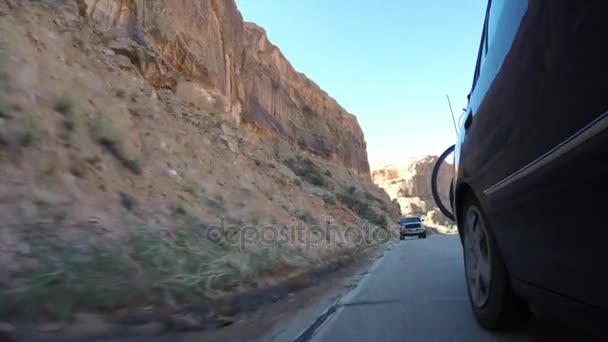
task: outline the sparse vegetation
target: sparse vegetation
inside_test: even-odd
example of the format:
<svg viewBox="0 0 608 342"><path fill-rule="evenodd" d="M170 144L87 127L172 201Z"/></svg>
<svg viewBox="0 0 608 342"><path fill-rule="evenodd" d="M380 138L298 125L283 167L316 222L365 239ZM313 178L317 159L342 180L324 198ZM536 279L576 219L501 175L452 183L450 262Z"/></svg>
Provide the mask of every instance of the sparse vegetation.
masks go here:
<svg viewBox="0 0 608 342"><path fill-rule="evenodd" d="M386 218L382 213L378 214L372 209L370 207L368 202L364 202L359 199L357 195L356 189L354 187L350 187L345 194L337 194L337 198L350 209L354 211L358 216L374 224L381 226L386 226L387 222ZM354 190L351 192L352 188Z"/></svg>
<svg viewBox="0 0 608 342"><path fill-rule="evenodd" d="M0 118L5 119L13 119L14 117L13 112L19 111L20 109L18 106L14 105L10 105L4 102L0 102Z"/></svg>
<svg viewBox="0 0 608 342"><path fill-rule="evenodd" d="M124 89L118 89L116 92L116 96L119 98L125 98L127 93L126 92Z"/></svg>
<svg viewBox="0 0 608 342"><path fill-rule="evenodd" d="M55 211L51 216L52 221L57 224L64 222L67 217L67 213L64 211Z"/></svg>
<svg viewBox="0 0 608 342"><path fill-rule="evenodd" d="M34 132L32 127L28 125L19 130L17 134L17 142L18 142L20 146L25 147L32 145L36 140L36 136Z"/></svg>
<svg viewBox="0 0 608 342"><path fill-rule="evenodd" d="M187 193L191 194L191 195L195 196L197 195L196 186L194 183L187 183L182 186L182 190Z"/></svg>
<svg viewBox="0 0 608 342"><path fill-rule="evenodd" d="M61 97L55 104L53 108L56 112L62 113L64 117L63 124L64 128L69 132L73 131L75 128L75 107L74 103L72 99L68 97Z"/></svg>
<svg viewBox="0 0 608 342"><path fill-rule="evenodd" d="M311 212L306 210L296 212L296 217L308 224L314 225L318 225L319 221Z"/></svg>
<svg viewBox="0 0 608 342"><path fill-rule="evenodd" d="M276 224L277 222L276 218L272 216L268 215L260 214L252 214L245 220L249 223L255 226L272 225Z"/></svg>
<svg viewBox="0 0 608 342"><path fill-rule="evenodd" d="M223 196L221 194L217 193L207 198L207 206L214 209L223 210L225 209L225 200Z"/></svg>
<svg viewBox="0 0 608 342"><path fill-rule="evenodd" d="M133 211L137 208L138 204L137 199L133 196L127 193L121 191L119 194L120 200L123 207L129 211Z"/></svg>
<svg viewBox="0 0 608 342"><path fill-rule="evenodd" d="M39 133L39 129L31 117L28 117L21 127L18 128L16 132L16 140L20 147L26 147L34 144L38 142L39 138L38 133Z"/></svg>
<svg viewBox="0 0 608 342"><path fill-rule="evenodd" d="M220 203L223 205L225 204L225 200L222 194L218 193L214 195L215 199Z"/></svg>
<svg viewBox="0 0 608 342"><path fill-rule="evenodd" d="M132 274L133 270L129 267L128 259L117 251L108 251L96 246L87 246L88 251L78 250L76 246L54 245L46 243L32 247L32 256L39 266L35 271L31 272L27 280L27 285L10 294L5 294L0 299L4 303L0 308L0 315L5 317L28 316L45 317L64 320L70 319L74 312L78 309L103 310L110 310L142 297L135 295L135 289L128 284L128 274Z"/></svg>
<svg viewBox="0 0 608 342"><path fill-rule="evenodd" d="M75 312L101 313L116 319L118 312L130 314L144 308L173 313L176 305L199 302L217 291L241 291L278 282L281 278L339 258L361 248L354 239L328 240L320 246L280 234L277 241L251 241L251 245L234 245L225 239L210 239L210 231L225 235L225 230L211 230L210 224L220 217L242 228L251 221L258 233L289 232L290 224L333 225L339 230L355 223L350 214L346 215L332 191L345 191L343 182L349 181L361 188L358 177L349 178L339 161L334 165L297 147L297 139L304 134L326 134L327 130L316 132L317 126L275 137L252 130L245 132L245 124L229 124L230 132L224 126L229 113L202 113L171 91L173 80L184 80L176 72L151 86L141 75L122 70L119 63L103 64L114 54L105 48L113 38L88 34L71 42L85 49L89 59L76 50L62 55L62 44L51 44L53 40L62 41L79 33L56 29L48 38L37 24L56 25L42 12L31 13L24 7L24 18L34 16L21 31L42 35L36 55L44 72L35 81L43 82L32 88L30 82L12 82L9 103L3 106L0 98L0 160L6 163L7 191L18 195L19 201L7 201L5 211L11 215L6 222L33 226L32 233L18 226L6 234L9 244L4 260L15 260L0 287L0 321L35 324L71 318ZM216 144L223 133L243 143L236 154L228 156ZM28 61L36 46L17 48L8 50L17 66ZM375 212L362 204L357 204L359 215L369 217ZM341 138L338 122L328 122L331 131ZM49 190L36 195L47 202L37 201L26 190ZM153 114L164 120L161 126L145 120ZM240 187L258 181L259 187L239 193ZM320 150L340 154L323 141ZM89 45L100 41L102 49L93 49ZM21 321L20 317L34 318L31 322ZM32 75L27 71L23 76L29 81ZM20 102L22 109L10 101Z"/></svg>
<svg viewBox="0 0 608 342"><path fill-rule="evenodd" d="M365 198L369 201L371 202L376 200L376 197L368 191L365 191L364 194Z"/></svg>
<svg viewBox="0 0 608 342"><path fill-rule="evenodd" d="M74 103L72 99L68 97L63 97L59 99L58 99L54 106L53 105L53 110L64 115L65 116L73 116L75 112L75 107Z"/></svg>
<svg viewBox="0 0 608 342"><path fill-rule="evenodd" d="M336 204L336 200L335 196L328 194L326 194L322 197L325 203L330 205L334 205Z"/></svg>
<svg viewBox="0 0 608 342"><path fill-rule="evenodd" d="M97 120L95 126L94 133L96 140L128 169L133 173L137 175L141 175L143 171L140 160L135 157L128 156L124 150L122 139L116 132L107 118L102 117Z"/></svg>
<svg viewBox="0 0 608 342"><path fill-rule="evenodd" d="M23 115L21 119L18 119L13 113L21 111L20 105L6 103L0 100L0 145L9 145L25 147L35 144L40 140L40 130L35 120L29 115Z"/></svg>
<svg viewBox="0 0 608 342"><path fill-rule="evenodd" d="M173 213L178 216L184 216L188 214L188 212L184 205L180 202L176 202L173 206L172 209Z"/></svg>
<svg viewBox="0 0 608 342"><path fill-rule="evenodd" d="M311 266L315 261L296 251L289 250L277 244L269 244L237 250L208 237L205 226L190 224L179 227L170 235L148 230L134 232L124 245L120 246L109 240L98 241L95 245L76 245L46 238L41 236L28 238L36 266L28 275L23 285L9 293L0 291L0 318L32 317L45 319L70 320L75 312L87 311L110 312L147 303L159 309L177 304L199 302L208 297L210 291L231 288L238 284L255 284L257 280L276 271L296 267ZM272 217L260 217L259 222L274 222Z"/></svg>
<svg viewBox="0 0 608 342"><path fill-rule="evenodd" d="M285 161L286 165L298 176L309 183L316 186L325 186L326 184L325 180L318 165L308 158L303 158L300 156L296 156L296 158L291 158Z"/></svg>
<svg viewBox="0 0 608 342"><path fill-rule="evenodd" d="M11 140L10 137L9 132L4 127L0 126L0 146L5 146L9 145Z"/></svg>

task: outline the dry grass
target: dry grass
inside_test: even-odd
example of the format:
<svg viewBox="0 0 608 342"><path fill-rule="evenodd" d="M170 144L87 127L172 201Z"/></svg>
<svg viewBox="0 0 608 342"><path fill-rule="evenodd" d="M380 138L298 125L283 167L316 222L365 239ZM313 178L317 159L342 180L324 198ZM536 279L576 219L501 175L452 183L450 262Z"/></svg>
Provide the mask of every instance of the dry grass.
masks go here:
<svg viewBox="0 0 608 342"><path fill-rule="evenodd" d="M285 164L298 176L307 182L313 185L318 186L325 186L326 182L319 166L312 161L308 158L304 158L300 156L296 156L296 158L291 158L285 161Z"/></svg>
<svg viewBox="0 0 608 342"><path fill-rule="evenodd" d="M126 152L123 143L124 139L113 126L113 125L109 118L105 116L101 116L96 122L93 133L98 143L100 144L118 160L129 170L136 175L141 175L143 171L141 162L137 157L131 156Z"/></svg>
<svg viewBox="0 0 608 342"><path fill-rule="evenodd" d="M159 308L200 301L219 291L245 285L255 286L261 278L287 270L312 266L318 261L305 254L278 244L259 245L245 249L236 249L209 239L206 228L200 225L183 226L172 235L143 229L132 236L126 244L118 245L108 241L90 246L53 242L46 238L29 239L32 246L32 256L38 266L35 271L29 274L23 286L8 293L0 293L0 318L33 317L69 320L75 312L86 310L109 312L123 308L151 304Z"/></svg>

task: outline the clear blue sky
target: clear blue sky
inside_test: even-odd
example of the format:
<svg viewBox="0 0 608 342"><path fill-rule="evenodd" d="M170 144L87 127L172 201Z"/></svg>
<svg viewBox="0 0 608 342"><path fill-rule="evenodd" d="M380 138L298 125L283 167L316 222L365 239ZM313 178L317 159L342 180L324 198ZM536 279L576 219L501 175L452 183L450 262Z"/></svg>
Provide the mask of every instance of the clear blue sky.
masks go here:
<svg viewBox="0 0 608 342"><path fill-rule="evenodd" d="M484 0L239 0L239 7L246 21L251 21L265 28L271 41L278 46L296 69L304 73L318 84L350 112L356 115L365 135L370 163L382 161L398 161L408 157L430 154L438 154L455 141L455 134L446 98L449 93L457 119L466 103L466 96L470 90L486 4Z"/></svg>

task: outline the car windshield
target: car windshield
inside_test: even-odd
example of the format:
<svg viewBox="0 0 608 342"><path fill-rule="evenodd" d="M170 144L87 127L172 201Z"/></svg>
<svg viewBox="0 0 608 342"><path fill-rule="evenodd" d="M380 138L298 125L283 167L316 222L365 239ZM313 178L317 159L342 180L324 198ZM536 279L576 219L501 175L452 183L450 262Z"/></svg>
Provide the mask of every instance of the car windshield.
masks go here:
<svg viewBox="0 0 608 342"><path fill-rule="evenodd" d="M409 217L407 218L403 218L401 221L402 224L413 223L419 223L421 222L420 218L416 217Z"/></svg>

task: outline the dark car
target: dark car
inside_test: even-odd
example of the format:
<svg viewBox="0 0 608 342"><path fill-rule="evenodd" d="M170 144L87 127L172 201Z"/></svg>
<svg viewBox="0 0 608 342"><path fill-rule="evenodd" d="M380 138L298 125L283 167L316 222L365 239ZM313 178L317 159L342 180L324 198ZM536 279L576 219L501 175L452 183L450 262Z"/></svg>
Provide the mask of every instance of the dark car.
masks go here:
<svg viewBox="0 0 608 342"><path fill-rule="evenodd" d="M419 238L426 238L426 228L421 218L417 216L413 216L409 217L405 217L400 220L400 240L404 240L406 236L416 236Z"/></svg>
<svg viewBox="0 0 608 342"><path fill-rule="evenodd" d="M606 19L608 2L584 0L491 0L488 5L469 101L455 146L451 206L443 212L456 218L462 243L469 297L475 317L482 326L492 329L502 327L526 317L529 309L581 324L598 331L608 322L608 227L607 223L608 164L608 56L605 49L608 26Z"/></svg>

